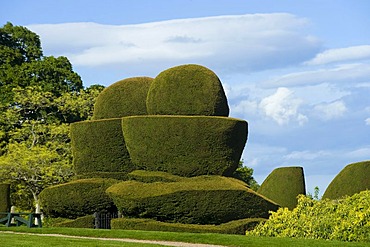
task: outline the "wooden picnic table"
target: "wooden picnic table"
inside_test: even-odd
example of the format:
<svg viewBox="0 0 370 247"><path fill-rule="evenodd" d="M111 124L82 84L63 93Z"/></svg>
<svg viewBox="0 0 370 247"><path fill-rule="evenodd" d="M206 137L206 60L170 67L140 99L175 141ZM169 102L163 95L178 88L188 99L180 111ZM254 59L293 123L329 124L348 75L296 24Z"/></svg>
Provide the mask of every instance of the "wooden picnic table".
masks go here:
<svg viewBox="0 0 370 247"><path fill-rule="evenodd" d="M32 227L37 227L41 228L42 226L41 215L40 213L36 213L16 212L0 212L0 218L2 216L1 215L5 215L5 217L1 218L0 219L0 223L5 223L6 227L15 226L19 226L23 224L27 225L30 229ZM13 224L12 222L13 218L15 223ZM37 222L37 224L35 224L35 219ZM27 218L23 216L28 216Z"/></svg>

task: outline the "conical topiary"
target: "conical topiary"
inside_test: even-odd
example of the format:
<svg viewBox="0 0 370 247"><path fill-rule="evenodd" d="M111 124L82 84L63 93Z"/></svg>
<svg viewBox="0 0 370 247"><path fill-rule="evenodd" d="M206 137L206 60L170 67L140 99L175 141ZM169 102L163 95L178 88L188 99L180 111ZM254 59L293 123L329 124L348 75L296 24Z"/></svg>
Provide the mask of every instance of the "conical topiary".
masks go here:
<svg viewBox="0 0 370 247"><path fill-rule="evenodd" d="M353 163L346 166L332 181L327 188L324 194L322 198L337 199L341 198L345 196L351 196L356 193L369 189L370 191L370 161L362 161L364 162Z"/></svg>
<svg viewBox="0 0 370 247"><path fill-rule="evenodd" d="M305 184L304 173L302 167L282 167L276 169L272 171L264 181L260 187L257 192L265 196L278 204L283 207L287 207L291 209L295 208L297 204L297 195L306 193Z"/></svg>

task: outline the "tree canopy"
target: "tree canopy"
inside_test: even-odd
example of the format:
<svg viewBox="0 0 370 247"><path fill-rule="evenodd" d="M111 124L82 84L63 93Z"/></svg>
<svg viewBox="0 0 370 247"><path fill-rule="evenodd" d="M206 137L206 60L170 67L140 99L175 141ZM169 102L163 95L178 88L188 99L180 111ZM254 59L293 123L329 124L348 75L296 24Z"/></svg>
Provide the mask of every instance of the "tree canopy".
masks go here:
<svg viewBox="0 0 370 247"><path fill-rule="evenodd" d="M10 182L12 186L12 203L27 209L32 207L32 201L37 201L41 190L51 185L66 182L73 175L69 128L70 123L89 119L92 115L95 99L104 87L97 85L84 89L79 75L73 71L72 65L66 57L43 56L40 39L38 35L23 27L7 23L0 30L0 151L0 181Z"/></svg>

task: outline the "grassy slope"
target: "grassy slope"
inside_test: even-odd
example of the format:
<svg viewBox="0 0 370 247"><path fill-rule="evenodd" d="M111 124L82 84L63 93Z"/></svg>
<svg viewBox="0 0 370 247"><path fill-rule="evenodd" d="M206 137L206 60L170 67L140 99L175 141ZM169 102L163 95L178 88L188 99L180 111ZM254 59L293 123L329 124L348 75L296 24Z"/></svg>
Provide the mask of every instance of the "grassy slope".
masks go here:
<svg viewBox="0 0 370 247"><path fill-rule="evenodd" d="M118 230L77 229L69 228L45 228L39 229L35 228L31 229L23 227L16 227L8 228L0 226L0 235L1 243L9 243L15 240L17 245L9 244L3 246L43 246L39 244L44 242L49 244L44 246L51 246L48 241L56 242L52 246L68 246L68 242L72 244L69 246L96 246L98 240L74 240L62 238L49 239L53 237L45 237L45 241L40 241L40 236L31 236L19 238L15 238L4 233L1 231L11 231L37 233L50 234L59 234L79 236L101 237L110 238L127 238L138 239L155 240L174 241L194 243L215 244L219 245L244 247L245 246L251 246L255 247L270 246L284 247L289 246L305 247L338 246L350 247L369 246L370 243L354 243L334 241L316 240L307 240L283 238L250 237L235 235L213 234L178 233L168 232L140 231ZM101 246L151 246L149 245L135 243L132 245L120 242L115 243L111 241L101 241ZM78 241L74 245L70 241ZM64 245L57 245L63 241ZM22 245L22 241L26 241L25 244Z"/></svg>

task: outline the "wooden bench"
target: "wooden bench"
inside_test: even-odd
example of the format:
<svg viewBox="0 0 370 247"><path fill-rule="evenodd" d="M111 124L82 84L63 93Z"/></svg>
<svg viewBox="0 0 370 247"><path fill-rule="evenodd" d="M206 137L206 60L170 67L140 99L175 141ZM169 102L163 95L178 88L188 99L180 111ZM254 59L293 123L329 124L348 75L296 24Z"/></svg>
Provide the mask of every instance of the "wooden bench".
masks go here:
<svg viewBox="0 0 370 247"><path fill-rule="evenodd" d="M1 215L5 215L5 217L1 218L0 219L0 223L6 223L4 224L8 227L13 226L19 226L23 224L28 225L26 226L30 228L33 227L37 227L41 228L42 227L41 214L39 213L29 213L17 212L19 213L11 212L0 212L0 218L2 216ZM13 225L12 222L13 218L15 223ZM29 216L26 218L21 216ZM37 222L37 224L35 224L35 219Z"/></svg>

